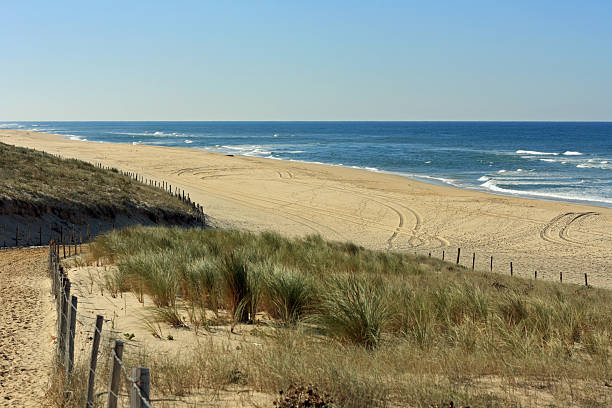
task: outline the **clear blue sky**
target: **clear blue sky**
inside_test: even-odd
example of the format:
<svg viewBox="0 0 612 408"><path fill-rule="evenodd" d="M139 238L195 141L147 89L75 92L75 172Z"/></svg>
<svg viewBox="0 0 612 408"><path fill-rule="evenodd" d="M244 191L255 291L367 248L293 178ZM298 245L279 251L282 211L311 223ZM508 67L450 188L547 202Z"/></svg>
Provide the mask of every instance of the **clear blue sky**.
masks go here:
<svg viewBox="0 0 612 408"><path fill-rule="evenodd" d="M0 120L601 120L612 121L612 1L604 1L380 1L124 1L0 1Z"/></svg>

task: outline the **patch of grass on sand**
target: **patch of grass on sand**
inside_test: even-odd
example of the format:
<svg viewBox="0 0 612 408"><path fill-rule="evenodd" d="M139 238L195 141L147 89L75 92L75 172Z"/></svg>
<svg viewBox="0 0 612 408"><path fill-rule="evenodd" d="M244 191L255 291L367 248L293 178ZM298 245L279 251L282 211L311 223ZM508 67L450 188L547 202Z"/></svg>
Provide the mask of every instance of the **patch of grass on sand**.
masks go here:
<svg viewBox="0 0 612 408"><path fill-rule="evenodd" d="M314 384L340 407L408 406L430 407L452 399L458 406L604 406L612 401L609 389L604 384L612 378L612 293L607 290L475 272L434 259L389 252L367 250L349 243L327 242L317 235L292 240L273 233L258 234L226 230L192 230L134 227L100 236L90 247L94 258L118 260L115 279L124 290L148 293L161 309L184 303L188 308L231 310L236 321L253 321L264 312L264 324L273 328L260 344L235 349L204 341L173 356L148 356L147 362L162 392L179 392L170 388L181 383L180 393L188 394L204 384L231 385L239 372L240 382L258 391L275 393L292 385Z"/></svg>
<svg viewBox="0 0 612 408"><path fill-rule="evenodd" d="M141 216L153 222L184 224L194 223L196 219L192 207L162 190L136 181L121 174L116 170L106 170L76 159L62 159L40 151L7 145L0 143L0 168L2 172L0 179L0 215L19 215L37 218L51 213L66 222L77 223L84 218L114 219L117 215L134 216Z"/></svg>

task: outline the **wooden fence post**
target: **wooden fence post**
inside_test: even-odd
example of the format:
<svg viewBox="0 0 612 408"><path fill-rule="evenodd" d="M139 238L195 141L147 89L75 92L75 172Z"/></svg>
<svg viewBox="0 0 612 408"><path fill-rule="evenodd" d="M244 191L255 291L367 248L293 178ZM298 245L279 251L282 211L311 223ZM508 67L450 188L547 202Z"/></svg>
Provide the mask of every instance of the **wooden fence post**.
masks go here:
<svg viewBox="0 0 612 408"><path fill-rule="evenodd" d="M472 270L476 269L475 268L475 252L473 253L472 262Z"/></svg>
<svg viewBox="0 0 612 408"><path fill-rule="evenodd" d="M150 373L148 368L140 367L133 367L131 371L131 377L137 381L130 389L130 408L144 408L148 407L145 403L150 403ZM137 391L140 390L140 395Z"/></svg>
<svg viewBox="0 0 612 408"><path fill-rule="evenodd" d="M69 278L64 278L62 283L62 287L60 291L60 297L59 301L60 307L60 315L58 335L58 343L57 341L58 348L57 352L59 361L62 361L66 348L66 341L65 337L67 324L68 308L68 299L70 295L71 285Z"/></svg>
<svg viewBox="0 0 612 408"><path fill-rule="evenodd" d="M461 249L459 248L458 247L457 257L456 264L459 265L460 263L460 253Z"/></svg>
<svg viewBox="0 0 612 408"><path fill-rule="evenodd" d="M534 279L537 280L537 269L534 273Z"/></svg>
<svg viewBox="0 0 612 408"><path fill-rule="evenodd" d="M513 276L513 263L511 260L510 265L510 275Z"/></svg>
<svg viewBox="0 0 612 408"><path fill-rule="evenodd" d="M442 259L444 262L445 258L445 252L443 249L442 254Z"/></svg>
<svg viewBox="0 0 612 408"><path fill-rule="evenodd" d="M493 256L491 256L490 261L490 270L492 273L493 269Z"/></svg>
<svg viewBox="0 0 612 408"><path fill-rule="evenodd" d="M584 276L585 286L588 287L588 280L587 273L584 273Z"/></svg>
<svg viewBox="0 0 612 408"><path fill-rule="evenodd" d="M73 370L74 356L74 342L76 323L76 319L78 300L76 296L71 296L70 317L70 321L66 335L67 335L67 346L65 358L66 376L67 381L71 375Z"/></svg>
<svg viewBox="0 0 612 408"><path fill-rule="evenodd" d="M561 270L559 274L560 274L560 281L562 284L563 280L563 274Z"/></svg>
<svg viewBox="0 0 612 408"><path fill-rule="evenodd" d="M86 404L86 408L94 408L94 394L95 378L95 374L97 363L97 358L101 336L102 327L104 319L102 315L97 315L92 346L88 379L87 397Z"/></svg>
<svg viewBox="0 0 612 408"><path fill-rule="evenodd" d="M123 348L123 342L119 340L115 340L111 352L112 366L109 384L109 390L107 404L107 408L117 408L117 399L119 392L120 379L121 371L121 363Z"/></svg>

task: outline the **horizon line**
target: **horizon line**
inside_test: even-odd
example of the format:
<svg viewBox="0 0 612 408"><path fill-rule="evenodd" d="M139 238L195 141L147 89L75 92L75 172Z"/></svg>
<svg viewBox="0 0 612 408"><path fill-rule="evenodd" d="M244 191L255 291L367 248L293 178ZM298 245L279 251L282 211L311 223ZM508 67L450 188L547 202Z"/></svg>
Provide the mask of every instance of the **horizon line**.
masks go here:
<svg viewBox="0 0 612 408"><path fill-rule="evenodd" d="M103 123L120 122L157 122L194 123L199 122L218 123L222 122L231 123L264 123L268 122L279 123L365 123L383 123L387 122L406 123L612 123L612 119L608 120L0 120L0 123L4 123L8 124L13 123L38 122L99 122Z"/></svg>

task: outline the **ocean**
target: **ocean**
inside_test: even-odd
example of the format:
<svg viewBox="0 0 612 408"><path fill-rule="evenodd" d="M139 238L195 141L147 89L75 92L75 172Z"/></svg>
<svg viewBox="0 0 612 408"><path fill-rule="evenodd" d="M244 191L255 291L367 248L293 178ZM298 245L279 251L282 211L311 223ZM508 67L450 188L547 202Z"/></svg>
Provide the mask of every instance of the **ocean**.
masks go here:
<svg viewBox="0 0 612 408"><path fill-rule="evenodd" d="M328 164L398 174L412 179L499 194L563 201L568 201L612 207L612 123L571 122L0 122L0 128L20 129L61 134L71 139L101 142L177 146L229 154Z"/></svg>

